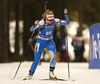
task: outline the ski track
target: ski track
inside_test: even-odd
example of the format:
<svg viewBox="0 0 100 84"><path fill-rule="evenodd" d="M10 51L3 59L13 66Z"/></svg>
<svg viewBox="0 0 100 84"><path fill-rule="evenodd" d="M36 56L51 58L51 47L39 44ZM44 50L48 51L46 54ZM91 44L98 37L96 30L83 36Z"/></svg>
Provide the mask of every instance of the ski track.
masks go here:
<svg viewBox="0 0 100 84"><path fill-rule="evenodd" d="M66 81L58 81L60 80L56 81L46 80L40 80L43 79L47 79L49 76L49 62L42 62L42 63L40 66L39 64L34 75L33 76L32 80L28 80L24 81L22 79L27 76L29 70L32 63L33 62L29 62L25 61L24 63L23 61L16 76L14 80L13 78L14 76L16 71L19 64L19 62L7 63L0 63L0 84L56 84L54 83L61 84L100 84L100 69L88 69L88 62L84 63L69 63L70 69L70 80L68 77L68 66L67 62L65 63L57 62L56 64L56 68L54 72L55 74L58 78L68 80ZM76 79L75 80L75 81L72 80Z"/></svg>

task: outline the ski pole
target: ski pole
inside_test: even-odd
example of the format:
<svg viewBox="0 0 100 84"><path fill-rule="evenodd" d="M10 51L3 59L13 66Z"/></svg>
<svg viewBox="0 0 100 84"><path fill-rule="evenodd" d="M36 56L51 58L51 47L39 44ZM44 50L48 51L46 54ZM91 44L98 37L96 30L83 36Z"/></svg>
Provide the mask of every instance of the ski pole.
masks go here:
<svg viewBox="0 0 100 84"><path fill-rule="evenodd" d="M68 48L68 39L67 28L65 28L67 40L65 37L65 41L67 44L66 43L67 48L66 50L67 54L67 57L69 55ZM69 56L68 58L68 77L70 80L70 73L69 60ZM66 18L64 18L68 20L69 18L70 17ZM66 10L65 8L64 12L68 11ZM66 15L66 14L65 13L65 15Z"/></svg>
<svg viewBox="0 0 100 84"><path fill-rule="evenodd" d="M29 41L27 45L27 46L23 55L21 59L17 69L13 78L14 80L16 76L21 65L23 57L24 57L28 48L29 44ZM30 38L32 38L35 31L34 30Z"/></svg>
<svg viewBox="0 0 100 84"><path fill-rule="evenodd" d="M67 44L66 43L67 49L66 48L67 56L69 55L68 50L68 35L66 35L67 39L67 42L65 38L65 40ZM69 61L69 56L68 58L68 77L70 80L70 72ZM67 27L66 29L66 34L67 32Z"/></svg>
<svg viewBox="0 0 100 84"><path fill-rule="evenodd" d="M30 41L30 46L31 46L33 53L34 51L34 49L32 43Z"/></svg>

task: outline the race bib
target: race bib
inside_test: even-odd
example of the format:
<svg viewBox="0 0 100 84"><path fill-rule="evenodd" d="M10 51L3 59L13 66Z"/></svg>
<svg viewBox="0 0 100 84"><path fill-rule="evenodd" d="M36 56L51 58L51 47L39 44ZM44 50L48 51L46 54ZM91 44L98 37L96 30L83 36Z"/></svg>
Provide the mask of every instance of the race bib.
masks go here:
<svg viewBox="0 0 100 84"><path fill-rule="evenodd" d="M35 46L35 51L38 52L39 50L40 43L36 43Z"/></svg>

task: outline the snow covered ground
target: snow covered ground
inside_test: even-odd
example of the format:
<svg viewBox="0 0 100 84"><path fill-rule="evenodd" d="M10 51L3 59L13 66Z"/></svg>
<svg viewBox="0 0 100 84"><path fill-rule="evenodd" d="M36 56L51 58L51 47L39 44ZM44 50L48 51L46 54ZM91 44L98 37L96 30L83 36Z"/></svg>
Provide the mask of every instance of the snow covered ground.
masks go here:
<svg viewBox="0 0 100 84"><path fill-rule="evenodd" d="M17 68L19 64L19 62L14 62L12 63L1 63L0 66L0 84L56 84L54 83L59 84L100 84L100 70L98 69L88 69L88 63L70 63L70 79L68 79L68 71L67 67L68 67L67 63L62 63L58 62L56 65L55 73L58 78L66 79L69 81L44 81L40 79L43 79L48 78L49 74L48 75L49 71L49 62L43 62L42 65L38 65L38 66L34 75L32 79L32 80L23 81L22 79L27 75L32 62L22 62L21 66L17 74L15 79L13 80L11 80L14 76ZM75 81L71 81L74 79L75 79Z"/></svg>

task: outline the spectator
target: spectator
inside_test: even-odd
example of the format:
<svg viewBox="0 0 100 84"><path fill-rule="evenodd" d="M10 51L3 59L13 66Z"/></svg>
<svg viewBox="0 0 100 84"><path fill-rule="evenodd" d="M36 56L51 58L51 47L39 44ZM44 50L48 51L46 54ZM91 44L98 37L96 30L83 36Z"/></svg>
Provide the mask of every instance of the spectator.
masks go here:
<svg viewBox="0 0 100 84"><path fill-rule="evenodd" d="M75 58L75 62L82 62L83 58L84 48L84 40L82 36L82 32L80 31L78 31L76 36L74 37L72 41L72 45L74 48Z"/></svg>

